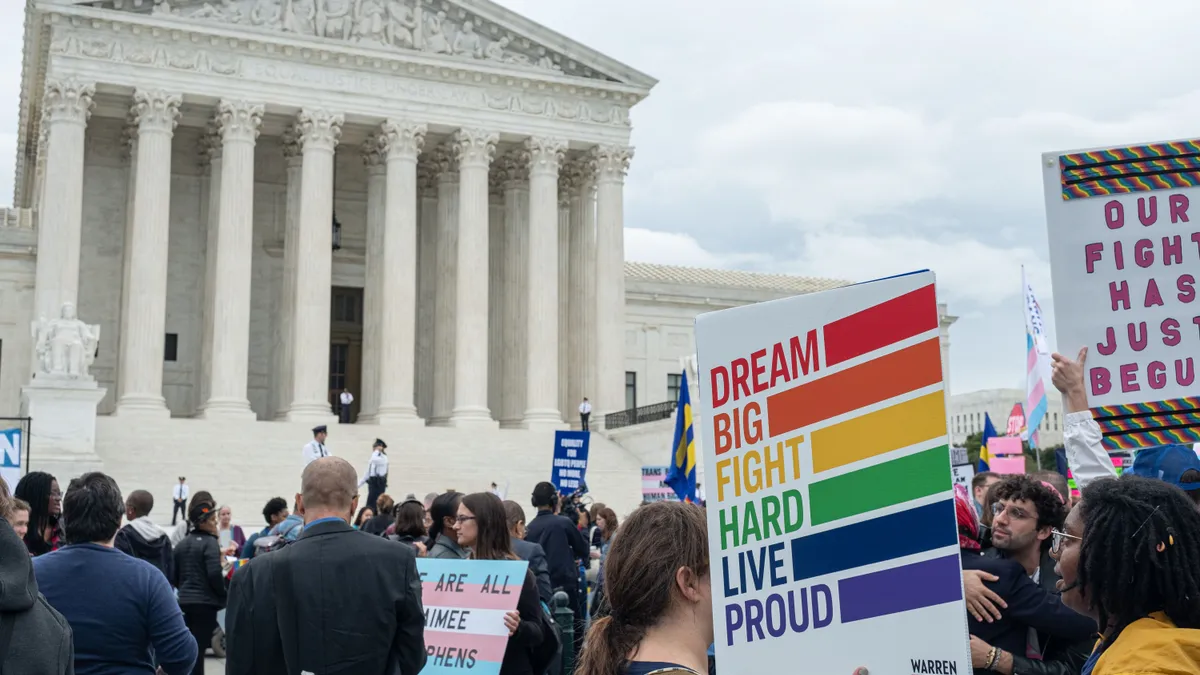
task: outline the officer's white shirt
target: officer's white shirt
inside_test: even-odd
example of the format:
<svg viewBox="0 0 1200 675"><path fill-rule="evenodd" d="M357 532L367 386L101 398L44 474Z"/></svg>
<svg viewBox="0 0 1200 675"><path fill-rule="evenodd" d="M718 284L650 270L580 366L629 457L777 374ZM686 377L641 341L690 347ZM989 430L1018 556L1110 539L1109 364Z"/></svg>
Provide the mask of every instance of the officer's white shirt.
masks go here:
<svg viewBox="0 0 1200 675"><path fill-rule="evenodd" d="M369 460L367 468L359 482L359 487L367 483L369 478L377 476L383 477L387 475L388 471L388 458L386 454L378 450L374 450Z"/></svg>
<svg viewBox="0 0 1200 675"><path fill-rule="evenodd" d="M580 404L579 409L580 414L588 414L592 411L592 407L589 401L585 401Z"/></svg>
<svg viewBox="0 0 1200 675"><path fill-rule="evenodd" d="M313 440L306 444L303 449L304 458L306 466L314 460L324 457L333 456L327 447L313 439Z"/></svg>
<svg viewBox="0 0 1200 675"><path fill-rule="evenodd" d="M353 402L354 398L352 394L348 392L342 392L340 395L340 401L342 405L349 405Z"/></svg>
<svg viewBox="0 0 1200 675"><path fill-rule="evenodd" d="M173 499L176 501L186 501L189 494L189 487L185 484L176 484L173 489Z"/></svg>

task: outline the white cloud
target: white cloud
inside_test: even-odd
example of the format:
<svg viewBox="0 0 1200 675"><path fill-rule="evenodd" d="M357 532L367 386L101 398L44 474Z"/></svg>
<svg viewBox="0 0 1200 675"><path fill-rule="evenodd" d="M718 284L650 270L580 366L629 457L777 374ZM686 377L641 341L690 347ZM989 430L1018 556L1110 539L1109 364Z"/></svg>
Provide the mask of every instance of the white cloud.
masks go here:
<svg viewBox="0 0 1200 675"><path fill-rule="evenodd" d="M670 233L637 228L625 228L625 260L660 264L721 269L732 269L760 264L765 261L765 256L747 255L719 255L703 248L694 237L686 234Z"/></svg>

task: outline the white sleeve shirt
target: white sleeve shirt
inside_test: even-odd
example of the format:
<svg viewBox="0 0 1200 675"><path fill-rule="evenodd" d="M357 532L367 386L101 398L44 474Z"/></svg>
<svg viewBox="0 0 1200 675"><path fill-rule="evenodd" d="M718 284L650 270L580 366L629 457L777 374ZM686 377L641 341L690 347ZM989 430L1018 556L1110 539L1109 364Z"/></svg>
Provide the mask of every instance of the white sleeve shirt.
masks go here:
<svg viewBox="0 0 1200 675"><path fill-rule="evenodd" d="M349 405L353 402L354 398L352 394L348 392L342 392L340 395L340 401L342 405Z"/></svg>
<svg viewBox="0 0 1200 675"><path fill-rule="evenodd" d="M580 404L579 409L580 414L588 414L592 411L592 407L589 401L585 401Z"/></svg>
<svg viewBox="0 0 1200 675"><path fill-rule="evenodd" d="M173 489L173 499L176 501L186 501L190 490L186 484L176 484Z"/></svg>
<svg viewBox="0 0 1200 675"><path fill-rule="evenodd" d="M378 476L385 477L388 472L388 458L386 454L375 449L370 457L367 468L359 482L359 487L367 483L369 478Z"/></svg>
<svg viewBox="0 0 1200 675"><path fill-rule="evenodd" d="M324 457L333 456L327 447L319 443L314 439L305 445L303 449L304 459L305 466L317 459Z"/></svg>
<svg viewBox="0 0 1200 675"><path fill-rule="evenodd" d="M1096 479L1117 477L1116 470L1102 444L1102 433L1090 410L1085 410L1066 414L1064 418L1064 443L1068 464L1078 488L1081 490Z"/></svg>

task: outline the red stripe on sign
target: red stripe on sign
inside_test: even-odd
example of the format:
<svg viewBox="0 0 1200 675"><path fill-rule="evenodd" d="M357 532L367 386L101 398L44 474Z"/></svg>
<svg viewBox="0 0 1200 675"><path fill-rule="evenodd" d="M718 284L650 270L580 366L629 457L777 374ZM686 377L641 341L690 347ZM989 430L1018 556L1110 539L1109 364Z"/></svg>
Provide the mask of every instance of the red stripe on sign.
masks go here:
<svg viewBox="0 0 1200 675"><path fill-rule="evenodd" d="M835 365L939 327L935 287L931 284L871 307L823 326L823 334L827 365Z"/></svg>

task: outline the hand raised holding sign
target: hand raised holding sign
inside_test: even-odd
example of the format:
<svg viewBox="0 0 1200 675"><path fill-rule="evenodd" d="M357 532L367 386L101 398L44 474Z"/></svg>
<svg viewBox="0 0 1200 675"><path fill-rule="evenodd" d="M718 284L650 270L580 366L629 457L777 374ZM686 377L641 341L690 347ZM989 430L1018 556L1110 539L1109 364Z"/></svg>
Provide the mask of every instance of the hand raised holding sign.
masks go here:
<svg viewBox="0 0 1200 675"><path fill-rule="evenodd" d="M1056 353L1052 355L1051 377L1053 385L1062 393L1065 403L1065 409L1067 413L1083 411L1088 409L1085 381L1085 364L1087 356L1088 348L1082 347L1075 361Z"/></svg>
<svg viewBox="0 0 1200 675"><path fill-rule="evenodd" d="M514 635L521 624L521 618L518 611L507 611L504 617L504 622L510 636Z"/></svg>

